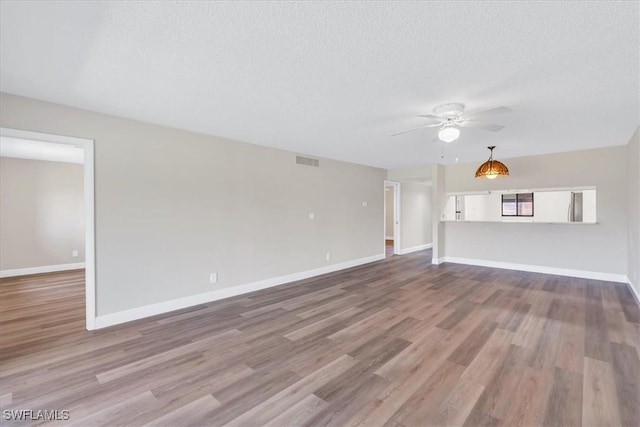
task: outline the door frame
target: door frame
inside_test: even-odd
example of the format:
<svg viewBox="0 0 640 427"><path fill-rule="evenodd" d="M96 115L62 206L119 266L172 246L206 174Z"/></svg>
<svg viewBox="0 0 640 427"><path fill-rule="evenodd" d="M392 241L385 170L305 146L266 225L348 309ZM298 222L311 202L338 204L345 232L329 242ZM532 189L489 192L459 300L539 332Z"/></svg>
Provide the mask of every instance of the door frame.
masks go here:
<svg viewBox="0 0 640 427"><path fill-rule="evenodd" d="M385 191L386 187L389 186L393 187L394 191L393 201L394 225L394 247L393 251L394 255L400 255L401 247L401 235L400 231L401 227L400 221L401 215L400 217L401 210L400 205L401 183L396 181L385 180L384 183L383 191ZM383 233L386 241L386 233L384 233L384 229L386 228L386 193L385 198L384 222Z"/></svg>
<svg viewBox="0 0 640 427"><path fill-rule="evenodd" d="M86 330L95 330L96 309L95 248L95 209L94 146L94 140L90 139L35 132L23 130L0 127L0 136L40 141L53 143L73 145L84 149L84 163L83 167L84 179L84 205L85 239L85 294Z"/></svg>

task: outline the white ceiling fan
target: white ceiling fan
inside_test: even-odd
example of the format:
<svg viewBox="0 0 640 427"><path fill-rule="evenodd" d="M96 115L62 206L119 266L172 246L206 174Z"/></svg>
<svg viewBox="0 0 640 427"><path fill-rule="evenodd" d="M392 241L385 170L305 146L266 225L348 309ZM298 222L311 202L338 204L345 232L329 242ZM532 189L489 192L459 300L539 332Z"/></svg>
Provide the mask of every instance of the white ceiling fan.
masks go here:
<svg viewBox="0 0 640 427"><path fill-rule="evenodd" d="M504 106L471 113L464 113L464 104L458 103L451 103L449 104L444 104L434 108L434 114L417 115L419 117L428 119L430 123L419 127L394 133L390 136L395 136L406 133L425 128L440 127L438 134L438 138L445 142L451 142L457 139L460 135L461 128L475 128L495 132L500 131L505 126L488 123L484 120L495 114L509 113L511 110Z"/></svg>

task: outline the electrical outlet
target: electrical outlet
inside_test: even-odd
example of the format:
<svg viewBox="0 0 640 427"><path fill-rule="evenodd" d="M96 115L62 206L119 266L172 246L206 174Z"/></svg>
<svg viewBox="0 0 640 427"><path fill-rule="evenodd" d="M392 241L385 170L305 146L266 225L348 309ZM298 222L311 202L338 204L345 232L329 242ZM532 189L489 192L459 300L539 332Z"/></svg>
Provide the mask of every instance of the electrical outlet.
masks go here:
<svg viewBox="0 0 640 427"><path fill-rule="evenodd" d="M78 250L73 250L72 253L72 257L78 257L79 255Z"/></svg>
<svg viewBox="0 0 640 427"><path fill-rule="evenodd" d="M362 204L363 207L367 207L368 206L368 202L367 201L363 201Z"/></svg>
<svg viewBox="0 0 640 427"><path fill-rule="evenodd" d="M310 220L314 220L315 218L315 214L314 212L310 212L309 214L309 218Z"/></svg>
<svg viewBox="0 0 640 427"><path fill-rule="evenodd" d="M211 284L216 283L217 283L218 279L218 274L214 272L210 274L210 278L209 279Z"/></svg>
<svg viewBox="0 0 640 427"><path fill-rule="evenodd" d="M331 259L331 253L329 252L327 252L325 257L326 259L326 261L330 261Z"/></svg>

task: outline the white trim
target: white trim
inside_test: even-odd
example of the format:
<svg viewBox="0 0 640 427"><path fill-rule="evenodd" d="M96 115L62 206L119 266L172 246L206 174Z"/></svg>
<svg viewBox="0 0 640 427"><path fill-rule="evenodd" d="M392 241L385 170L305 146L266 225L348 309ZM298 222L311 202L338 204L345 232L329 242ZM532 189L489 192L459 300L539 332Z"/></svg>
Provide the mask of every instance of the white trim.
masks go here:
<svg viewBox="0 0 640 427"><path fill-rule="evenodd" d="M495 268L512 270L516 270L539 273L590 279L614 282L627 283L627 275L610 273L560 268L534 265L512 263L484 260L453 257L447 256L439 261L446 262Z"/></svg>
<svg viewBox="0 0 640 427"><path fill-rule="evenodd" d="M462 220L448 219L440 220L441 223L478 223L483 224L487 223L498 224L530 224L553 225L569 225L586 226L599 225L599 222L554 222L536 221L528 219L532 217L508 217L512 219L498 220Z"/></svg>
<svg viewBox="0 0 640 427"><path fill-rule="evenodd" d="M432 265L438 265L444 262L441 258L432 258L432 262L431 260Z"/></svg>
<svg viewBox="0 0 640 427"><path fill-rule="evenodd" d="M94 140L82 138L49 134L6 128L0 128L0 135L10 137L57 143L76 145L84 149L84 171L85 235L85 296L86 328L90 330L95 329L96 312L95 289L95 219L94 150Z"/></svg>
<svg viewBox="0 0 640 427"><path fill-rule="evenodd" d="M0 271L0 278L14 277L28 275L63 271L81 269L85 268L85 262L81 262L79 263L74 263L54 265L34 267L21 268L17 269L3 270Z"/></svg>
<svg viewBox="0 0 640 427"><path fill-rule="evenodd" d="M93 142L93 140L75 137L50 134L29 131L2 127L0 131L1 136L47 142L51 142L55 143L77 145L84 148L84 145L89 141Z"/></svg>
<svg viewBox="0 0 640 427"><path fill-rule="evenodd" d="M394 240L394 237L392 236L385 236L385 240Z"/></svg>
<svg viewBox="0 0 640 427"><path fill-rule="evenodd" d="M96 316L95 328L103 328L147 317L165 313L189 307L239 295L276 286L325 274L385 259L385 253L378 255L371 256L315 269L245 284L180 298L118 312Z"/></svg>
<svg viewBox="0 0 640 427"><path fill-rule="evenodd" d="M429 244L425 244L409 248L401 249L400 251L400 255L403 255L428 249L433 247L433 243L427 243Z"/></svg>
<svg viewBox="0 0 640 427"><path fill-rule="evenodd" d="M627 275L626 280L626 282L628 285L634 298L636 303L640 306L640 292L634 287L633 283L629 277Z"/></svg>

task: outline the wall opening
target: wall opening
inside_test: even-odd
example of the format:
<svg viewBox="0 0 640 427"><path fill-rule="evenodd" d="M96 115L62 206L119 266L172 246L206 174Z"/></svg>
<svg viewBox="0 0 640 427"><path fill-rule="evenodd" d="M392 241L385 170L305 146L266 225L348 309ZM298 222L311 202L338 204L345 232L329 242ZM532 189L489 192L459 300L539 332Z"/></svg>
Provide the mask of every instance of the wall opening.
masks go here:
<svg viewBox="0 0 640 427"><path fill-rule="evenodd" d="M0 137L2 141L2 158L8 172L13 167L17 173L28 173L27 168L35 173L34 180L24 179L9 180L3 188L3 197L13 197L16 201L30 205L24 207L25 224L19 224L24 219L8 210L6 220L13 220L17 232L12 234L10 224L3 224L8 239L17 240L3 251L0 276L9 277L85 268L84 291L86 329L95 329L95 256L94 233L94 175L93 140L25 131L5 128L0 128ZM17 234L22 226L22 236Z"/></svg>

